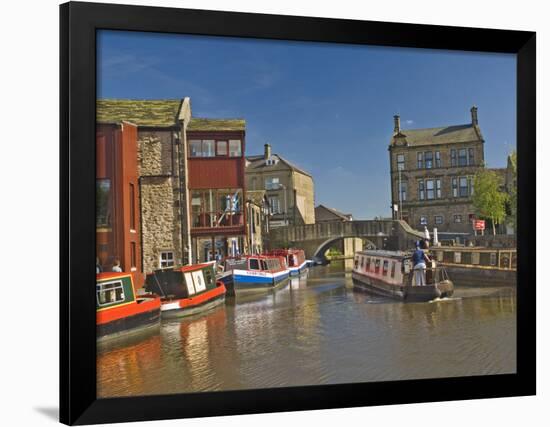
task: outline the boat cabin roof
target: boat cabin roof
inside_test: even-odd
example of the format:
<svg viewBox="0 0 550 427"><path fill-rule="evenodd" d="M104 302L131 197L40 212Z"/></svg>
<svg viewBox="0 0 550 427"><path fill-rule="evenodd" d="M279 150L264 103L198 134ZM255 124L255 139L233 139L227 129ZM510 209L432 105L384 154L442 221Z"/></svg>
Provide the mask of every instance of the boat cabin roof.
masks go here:
<svg viewBox="0 0 550 427"><path fill-rule="evenodd" d="M393 258L393 259L397 258L401 259L411 257L411 252L399 251L376 250L363 250L365 251L360 251L355 254L359 255L383 258Z"/></svg>

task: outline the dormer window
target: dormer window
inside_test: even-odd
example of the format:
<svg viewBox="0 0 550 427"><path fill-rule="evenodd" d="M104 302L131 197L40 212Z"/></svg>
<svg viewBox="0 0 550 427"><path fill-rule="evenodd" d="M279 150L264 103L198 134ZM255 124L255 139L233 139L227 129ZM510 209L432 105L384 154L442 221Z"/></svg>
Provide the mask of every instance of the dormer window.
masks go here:
<svg viewBox="0 0 550 427"><path fill-rule="evenodd" d="M275 157L271 157L265 160L265 164L268 166L272 166L277 164L278 161L277 160Z"/></svg>

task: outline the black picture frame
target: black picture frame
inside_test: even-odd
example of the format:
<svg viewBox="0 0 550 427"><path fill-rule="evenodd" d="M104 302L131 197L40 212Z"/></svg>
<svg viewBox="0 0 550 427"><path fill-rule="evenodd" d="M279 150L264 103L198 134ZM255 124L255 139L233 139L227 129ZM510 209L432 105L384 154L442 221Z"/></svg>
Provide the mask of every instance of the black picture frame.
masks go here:
<svg viewBox="0 0 550 427"><path fill-rule="evenodd" d="M70 2L60 5L60 342L60 420L68 425L287 411L530 395L536 394L535 256L536 226L535 210L536 36L534 32L422 25L168 8ZM95 224L95 162L96 33L99 29L207 35L359 44L487 52L512 53L517 54L517 107L518 203L521 208L518 215L517 356L517 373L500 375L281 388L101 399L96 399L96 340L94 294Z"/></svg>

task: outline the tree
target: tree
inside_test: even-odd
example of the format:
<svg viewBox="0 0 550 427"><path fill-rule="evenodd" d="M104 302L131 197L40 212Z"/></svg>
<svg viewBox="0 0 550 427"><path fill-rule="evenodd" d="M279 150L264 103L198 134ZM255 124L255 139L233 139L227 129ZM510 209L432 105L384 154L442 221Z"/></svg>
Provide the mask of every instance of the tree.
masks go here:
<svg viewBox="0 0 550 427"><path fill-rule="evenodd" d="M500 223L506 218L506 203L508 199L508 195L501 189L503 183L498 174L494 171L486 169L482 169L474 176L474 188L473 203L478 215L485 218L489 218L492 221L493 235L497 234L496 233L495 225Z"/></svg>
<svg viewBox="0 0 550 427"><path fill-rule="evenodd" d="M508 156L508 165L509 175L507 178L507 189L509 196L508 205L509 203L510 211L509 216L510 222L513 226L514 230L518 229L517 228L517 154L515 150Z"/></svg>

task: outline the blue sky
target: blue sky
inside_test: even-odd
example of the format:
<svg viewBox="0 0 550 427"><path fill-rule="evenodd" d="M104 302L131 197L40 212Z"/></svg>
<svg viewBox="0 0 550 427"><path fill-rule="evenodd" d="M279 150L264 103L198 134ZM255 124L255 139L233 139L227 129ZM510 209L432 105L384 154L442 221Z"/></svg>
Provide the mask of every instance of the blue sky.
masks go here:
<svg viewBox="0 0 550 427"><path fill-rule="evenodd" d="M247 120L246 154L260 154L268 141L275 151L310 172L315 180L315 201L362 218L391 215L388 146L393 130L393 114L400 114L403 129L470 123L470 106L477 104L480 126L485 139L485 154L488 167L504 167L508 153L516 147L516 56L512 55L280 41L142 33L103 31L98 34L98 98L161 99L191 97L193 116L217 118L243 117Z"/></svg>

